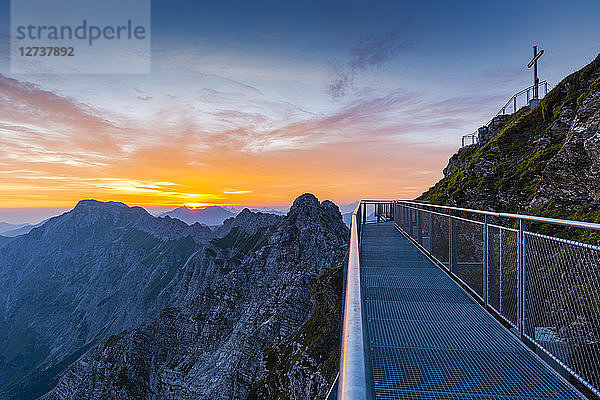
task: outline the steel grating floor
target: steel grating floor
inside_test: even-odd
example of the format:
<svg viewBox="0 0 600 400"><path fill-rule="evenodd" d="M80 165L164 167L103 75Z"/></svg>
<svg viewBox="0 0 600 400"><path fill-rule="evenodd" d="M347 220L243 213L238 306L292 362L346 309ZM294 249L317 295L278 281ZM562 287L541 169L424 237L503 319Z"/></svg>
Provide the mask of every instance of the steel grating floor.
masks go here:
<svg viewBox="0 0 600 400"><path fill-rule="evenodd" d="M429 260L390 223L364 225L360 247L361 279L363 283L376 399L479 399L583 399L584 397L535 356L515 337L481 307L449 277Z"/></svg>

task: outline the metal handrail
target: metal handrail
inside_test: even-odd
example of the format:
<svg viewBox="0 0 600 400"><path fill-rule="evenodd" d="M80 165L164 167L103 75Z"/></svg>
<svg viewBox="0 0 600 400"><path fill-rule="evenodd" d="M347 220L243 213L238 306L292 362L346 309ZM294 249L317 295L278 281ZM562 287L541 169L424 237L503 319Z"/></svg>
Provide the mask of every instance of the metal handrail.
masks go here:
<svg viewBox="0 0 600 400"><path fill-rule="evenodd" d="M360 202L352 215L351 226L351 233L345 293L340 362L340 368L338 390L338 399L345 400L372 400L371 391L372 385L368 380L367 357L365 346L365 341L366 330L364 329L363 310L361 291L359 242L361 207L367 203Z"/></svg>
<svg viewBox="0 0 600 400"><path fill-rule="evenodd" d="M586 303L585 299L594 299L599 289L597 271L600 267L600 246L588 244L527 231L525 221L600 231L600 224L587 222L470 209L405 200L398 200L394 204L395 225L461 284L491 312L515 328L519 338L537 352L541 352L592 394L600 397L600 357L594 356L592 346L584 347L585 340L594 340L596 314L599 310L592 301ZM562 332L564 339L577 344L577 356L569 360L570 346L563 355L561 348L554 348L555 344L538 336L537 329L552 329L559 333L560 326L573 330ZM519 221L518 229L511 228L490 223L490 217L504 218ZM511 311L503 310L503 295L506 291L510 297L508 301ZM456 214L460 212L484 217L470 219ZM463 265L478 265L476 272L469 268L465 269ZM509 279L511 287L504 287L503 278ZM502 237L513 238L503 245ZM503 261L503 254L512 258ZM583 361L575 361L583 357L589 357ZM491 234L491 229L496 229L495 234Z"/></svg>
<svg viewBox="0 0 600 400"><path fill-rule="evenodd" d="M474 132L472 133L463 135L461 138L461 148L464 147L475 144L479 143L478 132ZM471 139L471 143L470 144L466 144L467 140L465 139Z"/></svg>
<svg viewBox="0 0 600 400"><path fill-rule="evenodd" d="M402 200L399 200L398 203L403 203L418 206L423 206L454 211L461 211L490 216L519 220L547 223L556 225L580 228L589 229L600 231L600 224L581 221L576 221L534 216L509 213L502 213L490 211L478 210L447 206L436 205L427 203Z"/></svg>
<svg viewBox="0 0 600 400"><path fill-rule="evenodd" d="M529 96L529 91L534 89L536 85L532 85L524 89L523 89L512 96L484 126L489 126L495 118L501 115L506 115L506 109L510 107L512 102L513 112L516 113L517 111L517 99L523 94L527 93L527 100L528 104L531 99ZM474 132L472 133L463 135L461 138L461 148L467 146L466 139L470 138L472 142L471 144L475 144L479 143L478 132ZM544 86L544 95L540 97L540 99L544 97L548 94L549 83L545 80L538 83L537 87Z"/></svg>
<svg viewBox="0 0 600 400"><path fill-rule="evenodd" d="M511 97L506 103L496 114L496 116L503 114L504 115L507 107L509 107L510 103L513 102L514 106L513 112L516 112L516 99L520 96L525 93L529 94L529 91L533 89L537 85L532 85L518 92ZM546 96L548 92L548 88L549 84L546 80L542 80L544 81L539 82L537 86L544 86L545 90L544 91L544 95L542 98ZM491 122L493 120L493 119L489 121Z"/></svg>
<svg viewBox="0 0 600 400"><path fill-rule="evenodd" d="M573 383L578 381L580 389L599 396L597 376L590 366L577 365L538 333L538 329L557 329L570 321L553 322L555 318L563 318L562 314L552 314L548 308L549 304L564 311L562 303L556 303L559 295L566 299L579 294L571 289L592 290L578 283L576 279L593 279L594 268L600 267L600 247L534 233L527 230L526 221L600 231L600 224L585 222L430 204L411 200L367 200L360 201L352 215L350 248L346 273L338 397L349 400L370 400L374 398L370 361L369 333L367 327L362 294L360 263L360 241L363 225L367 223L367 206L374 208L374 214L377 219L394 219L394 224L419 247L460 283L494 315L508 326L512 326L516 335L539 355L543 353L550 364ZM495 224L490 216L518 221L518 229ZM589 317L591 311L576 302L572 304L574 316ZM566 266L563 257L573 257L573 263ZM460 212L484 217L470 219ZM591 347L582 347L578 352L590 352ZM567 336L565 340L581 340L576 336ZM576 250L581 258L574 259ZM564 271L571 275L556 275ZM582 330L579 317L577 328Z"/></svg>

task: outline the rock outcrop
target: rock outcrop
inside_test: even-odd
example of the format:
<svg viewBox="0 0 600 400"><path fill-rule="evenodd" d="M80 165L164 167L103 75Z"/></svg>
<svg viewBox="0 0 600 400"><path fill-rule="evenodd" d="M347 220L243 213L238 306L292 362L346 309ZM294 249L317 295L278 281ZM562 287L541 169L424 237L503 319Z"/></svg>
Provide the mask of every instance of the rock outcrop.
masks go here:
<svg viewBox="0 0 600 400"><path fill-rule="evenodd" d="M321 203L312 195L306 194L296 200L285 218L273 217L245 211L225 224L222 237L210 241L177 274L165 291L167 298L178 298L177 306L166 308L150 322L139 328L111 336L89 350L63 374L56 388L48 395L48 399L214 399L277 398L322 398L334 379L338 350L341 276L339 267L343 261L348 241L348 232L337 206L327 200ZM275 374L277 380L285 383L273 385Z"/></svg>
<svg viewBox="0 0 600 400"><path fill-rule="evenodd" d="M494 119L488 128L480 130L480 143L460 149L450 160L444 172L444 178L420 197L421 200L464 207L509 212L532 213L538 215L600 222L600 56L590 64L561 81L534 109L526 107L509 116Z"/></svg>
<svg viewBox="0 0 600 400"><path fill-rule="evenodd" d="M217 235L221 237L226 236L233 229L237 227L243 227L244 231L251 234L255 232L260 228L275 225L283 220L283 216L273 214L257 212L253 212L246 208L245 208L235 217L226 219L221 226L216 231Z"/></svg>

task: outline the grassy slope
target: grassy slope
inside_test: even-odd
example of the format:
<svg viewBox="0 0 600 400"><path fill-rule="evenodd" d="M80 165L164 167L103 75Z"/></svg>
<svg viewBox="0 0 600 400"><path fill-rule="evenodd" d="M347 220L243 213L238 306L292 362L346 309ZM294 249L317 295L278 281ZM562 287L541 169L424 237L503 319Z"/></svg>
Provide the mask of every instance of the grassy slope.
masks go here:
<svg viewBox="0 0 600 400"><path fill-rule="evenodd" d="M600 204L578 204L578 199L573 199L572 204L558 203L552 201L533 207L528 205L537 195L542 179L542 171L545 166L561 149L565 141L567 131L552 135L548 131L563 109L567 106L576 112L587 96L600 89L600 77L589 83L600 69L600 55L594 61L579 71L567 77L542 100L539 106L533 109L523 108L509 118L496 136L482 146L461 148L453 157L465 160L465 165L444 178L418 198L436 204L451 204L464 207L472 207L476 205L502 212L518 212L551 217L600 222ZM482 175L479 167L487 161L491 161L494 166L491 173ZM535 141L542 137L549 137L551 141L542 147ZM501 193L512 193L512 201L507 201Z"/></svg>

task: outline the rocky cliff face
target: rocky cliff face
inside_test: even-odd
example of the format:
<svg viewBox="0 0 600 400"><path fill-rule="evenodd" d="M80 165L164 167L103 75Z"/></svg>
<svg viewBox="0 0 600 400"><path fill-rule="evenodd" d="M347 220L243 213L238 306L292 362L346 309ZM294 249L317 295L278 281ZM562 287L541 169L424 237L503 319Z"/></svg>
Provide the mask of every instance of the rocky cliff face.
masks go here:
<svg viewBox="0 0 600 400"><path fill-rule="evenodd" d="M163 306L173 301L168 292L163 292L175 275L186 263L213 235L209 228L197 224L191 227L180 221L155 218L139 207L130 208L120 203L104 203L90 200L81 202L71 211L49 221L25 235L0 243L0 397L4 399L32 399L48 390L56 383L59 373L91 346L107 335L136 327L158 313Z"/></svg>
<svg viewBox="0 0 600 400"><path fill-rule="evenodd" d="M176 307L166 308L153 320L139 328L110 337L91 349L68 369L48 398L53 399L235 399L256 398L316 398L324 396L334 378L338 350L340 291L341 282L339 268L345 254L348 238L348 229L343 223L337 206L327 200L321 203L312 195L306 194L296 200L285 218L267 217L247 211L225 224L222 237L211 241L180 270L165 291L166 295L180 299Z"/></svg>
<svg viewBox="0 0 600 400"><path fill-rule="evenodd" d="M420 197L421 200L473 208L512 212L531 213L540 215L600 222L600 56L590 64L566 78L543 99L538 107L531 109L527 107L510 116L495 119L491 125L480 130L480 143L460 149L450 160L444 172L445 177Z"/></svg>
<svg viewBox="0 0 600 400"><path fill-rule="evenodd" d="M257 212L253 212L246 208L245 208L234 218L229 218L224 221L221 227L216 230L218 236L221 237L225 236L230 233L232 229L242 227L245 232L252 234L262 227L270 226L279 224L283 220L283 216L273 214Z"/></svg>

